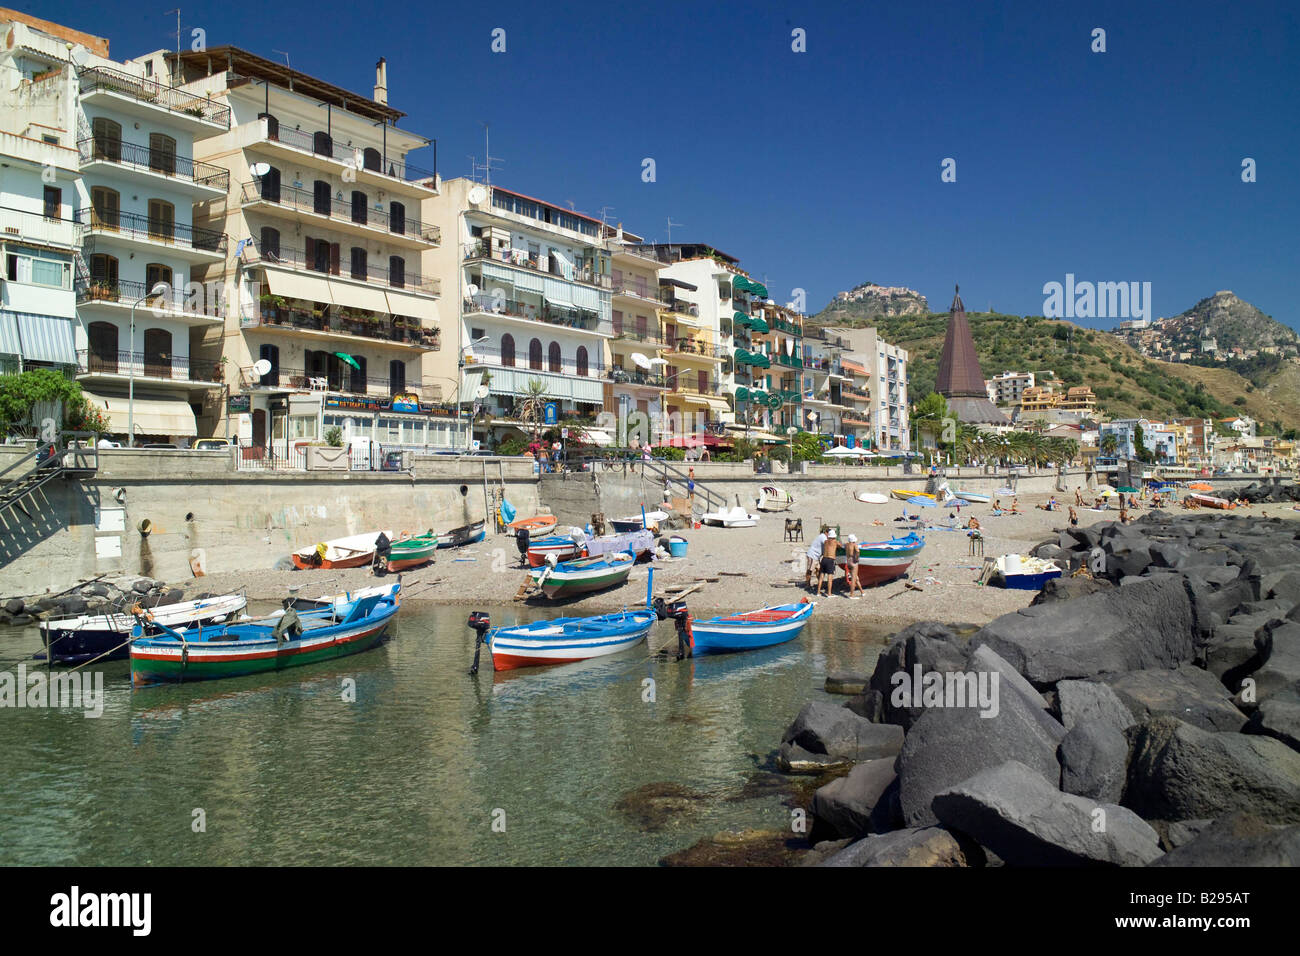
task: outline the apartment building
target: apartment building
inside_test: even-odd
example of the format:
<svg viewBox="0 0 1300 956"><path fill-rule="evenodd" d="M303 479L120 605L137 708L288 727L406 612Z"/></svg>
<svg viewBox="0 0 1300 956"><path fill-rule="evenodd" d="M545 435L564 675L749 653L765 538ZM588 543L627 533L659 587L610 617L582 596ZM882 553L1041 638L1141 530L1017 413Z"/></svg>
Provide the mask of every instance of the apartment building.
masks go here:
<svg viewBox="0 0 1300 956"><path fill-rule="evenodd" d="M608 340L610 378L606 386L604 409L616 416L616 435L600 429L594 437L602 441L607 437L621 445L653 438L651 421L659 412L666 387L664 353L668 345L661 331L660 312L666 305L665 295L671 296L671 285L662 293L658 274L660 263L652 248L644 247L640 236L626 232L620 227L606 230L606 246L611 256L611 336Z"/></svg>
<svg viewBox="0 0 1300 956"><path fill-rule="evenodd" d="M1095 418L1097 410L1096 397L1089 386L1076 386L1060 389L1052 385L1045 384L1025 388L1021 394L1018 421L1036 420L1063 423L1077 423L1087 418Z"/></svg>
<svg viewBox="0 0 1300 956"><path fill-rule="evenodd" d="M6 10L0 17L0 139L0 253L5 271L0 277L0 376L46 366L74 376L77 367L76 338L75 265L82 232L74 217L79 203L80 167L76 146L77 114L77 84L68 58L67 43L108 54L108 41Z"/></svg>
<svg viewBox="0 0 1300 956"><path fill-rule="evenodd" d="M1188 457L1190 462L1207 464L1211 461L1213 456L1214 436L1213 421L1209 419L1185 418L1177 420L1176 424L1180 425L1185 429L1187 437Z"/></svg>
<svg viewBox="0 0 1300 956"><path fill-rule="evenodd" d="M457 382L457 403L474 409L474 439L482 446L529 431L522 417L533 394L554 408L555 417L544 424L580 423L593 426L604 405L609 377L606 346L612 335L613 254L607 243L601 220L502 187L457 178L443 183L438 198L431 204L433 220L447 237L456 237L433 256L435 272L458 302L455 353L440 359L437 375ZM633 275L627 257L619 255L624 278Z"/></svg>
<svg viewBox="0 0 1300 956"><path fill-rule="evenodd" d="M235 435L248 448L287 456L294 445L321 437L336 425L350 443L369 441L414 447L459 447L462 441L456 410L444 403L444 383L425 377L425 358L441 349L440 284L429 272L430 256L442 243L439 229L427 221L426 211L440 190L436 170L415 164L416 158L436 168L436 149L427 137L396 128L403 114L388 104L386 62L379 60L372 95L361 95L235 47L223 46L167 58L177 95L190 94L224 113L226 128L195 142L199 161L229 170L228 188L209 200L199 221L209 234L232 236L228 253L205 265L203 279L229 291L221 323L203 341L203 352L220 363L229 396L203 422L210 433Z"/></svg>
<svg viewBox="0 0 1300 956"><path fill-rule="evenodd" d="M1121 459L1133 459L1137 457L1137 433L1140 427L1144 448L1154 456L1157 464L1182 465L1187 464L1187 445L1186 432L1181 426L1143 419L1121 419L1099 424L1099 443L1104 444L1108 436L1114 436L1116 443L1115 456Z"/></svg>
<svg viewBox="0 0 1300 956"><path fill-rule="evenodd" d="M1005 371L999 375L985 381L990 401L1001 407L1019 404L1024 390L1035 386L1035 374L1030 372Z"/></svg>
<svg viewBox="0 0 1300 956"><path fill-rule="evenodd" d="M861 423L864 416L870 423L871 446L879 452L906 451L911 449L908 383L908 351L883 340L874 328L825 328L822 343L832 340L839 343L840 357L830 367L837 377L830 377L824 385L814 378L811 384L840 399L839 422L863 439ZM847 373L843 363L847 359L852 366ZM805 405L809 403L806 376ZM859 366L865 372L860 378L856 370ZM858 396L867 395L865 402Z"/></svg>
<svg viewBox="0 0 1300 956"><path fill-rule="evenodd" d="M731 359L738 374L742 369L749 372L748 385L737 384L735 396L739 405L747 397L752 408L751 422L765 430L764 437L786 440L789 428L802 428L802 391L804 316L788 306L779 306L769 298L760 305L754 305L744 322L739 309L733 317L733 324L750 334L749 355L742 354L739 344ZM760 367L754 353L767 359L768 365ZM740 388L748 388L748 396L743 395Z"/></svg>

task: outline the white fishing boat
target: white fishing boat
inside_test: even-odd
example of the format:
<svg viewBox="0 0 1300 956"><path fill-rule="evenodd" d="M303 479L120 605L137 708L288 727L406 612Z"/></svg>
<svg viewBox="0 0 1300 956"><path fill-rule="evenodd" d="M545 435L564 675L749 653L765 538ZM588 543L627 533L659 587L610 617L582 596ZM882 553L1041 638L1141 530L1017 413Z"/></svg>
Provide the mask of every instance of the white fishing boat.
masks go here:
<svg viewBox="0 0 1300 956"><path fill-rule="evenodd" d="M871 492L856 492L852 495L858 502L872 504L887 504L890 499L888 495Z"/></svg>
<svg viewBox="0 0 1300 956"><path fill-rule="evenodd" d="M758 524L759 515L750 513L738 504L734 507L722 509L716 512L706 512L701 517L701 521L705 524L718 527L733 528L754 527Z"/></svg>
<svg viewBox="0 0 1300 956"><path fill-rule="evenodd" d="M395 534L390 530L368 532L323 542L295 552L291 555L294 565L300 569L335 569L367 566L373 561L379 536L384 534L391 542Z"/></svg>
<svg viewBox="0 0 1300 956"><path fill-rule="evenodd" d="M126 645L136 621L129 612L115 611L54 620L42 623L41 632L46 651L53 663L78 664L94 660L103 662L128 658L129 654ZM146 607L156 623L178 630L185 630L224 622L245 608L247 603L244 594L226 594L192 601Z"/></svg>
<svg viewBox="0 0 1300 956"><path fill-rule="evenodd" d="M756 504L757 510L768 512L780 512L790 510L794 502L793 496L788 492L776 486L763 486L757 499Z"/></svg>

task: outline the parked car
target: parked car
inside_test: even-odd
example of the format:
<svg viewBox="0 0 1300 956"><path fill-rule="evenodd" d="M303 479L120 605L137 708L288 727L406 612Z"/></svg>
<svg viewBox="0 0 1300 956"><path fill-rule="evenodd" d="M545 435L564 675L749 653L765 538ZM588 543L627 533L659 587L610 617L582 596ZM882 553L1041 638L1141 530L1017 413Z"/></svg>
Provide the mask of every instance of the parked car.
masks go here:
<svg viewBox="0 0 1300 956"><path fill-rule="evenodd" d="M215 438L207 438L197 440L194 445L194 450L226 450L233 446L233 442L227 439Z"/></svg>
<svg viewBox="0 0 1300 956"><path fill-rule="evenodd" d="M165 449L176 450L180 447L173 443L147 443L139 447L147 449Z"/></svg>

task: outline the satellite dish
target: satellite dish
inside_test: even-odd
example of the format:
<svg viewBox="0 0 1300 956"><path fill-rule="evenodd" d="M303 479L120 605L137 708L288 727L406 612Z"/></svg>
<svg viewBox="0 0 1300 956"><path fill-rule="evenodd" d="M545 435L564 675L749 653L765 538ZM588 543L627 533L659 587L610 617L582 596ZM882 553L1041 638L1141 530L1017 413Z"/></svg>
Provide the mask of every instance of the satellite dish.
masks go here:
<svg viewBox="0 0 1300 956"><path fill-rule="evenodd" d="M486 199L487 195L486 189L480 185L476 185L468 191L468 202L473 205L478 205Z"/></svg>
<svg viewBox="0 0 1300 956"><path fill-rule="evenodd" d="M475 284L472 283L467 286L467 294L471 297L477 296L479 293L479 287Z"/></svg>
<svg viewBox="0 0 1300 956"><path fill-rule="evenodd" d="M634 364L643 369L650 369L652 366L650 360L643 354L638 352L630 353L630 357Z"/></svg>
<svg viewBox="0 0 1300 956"><path fill-rule="evenodd" d="M253 364L253 370L259 377L263 377L269 374L272 369L272 365L269 360L261 359Z"/></svg>
<svg viewBox="0 0 1300 956"><path fill-rule="evenodd" d="M69 56L74 66L80 69L84 67L88 61L89 57L88 51L82 46L78 45L72 48L69 52Z"/></svg>
<svg viewBox="0 0 1300 956"><path fill-rule="evenodd" d="M486 398L490 392L489 386L480 383L475 392L475 398L480 400Z"/></svg>
<svg viewBox="0 0 1300 956"><path fill-rule="evenodd" d="M263 162L256 162L249 168L252 175L259 178L266 175L270 171L270 167L269 163Z"/></svg>

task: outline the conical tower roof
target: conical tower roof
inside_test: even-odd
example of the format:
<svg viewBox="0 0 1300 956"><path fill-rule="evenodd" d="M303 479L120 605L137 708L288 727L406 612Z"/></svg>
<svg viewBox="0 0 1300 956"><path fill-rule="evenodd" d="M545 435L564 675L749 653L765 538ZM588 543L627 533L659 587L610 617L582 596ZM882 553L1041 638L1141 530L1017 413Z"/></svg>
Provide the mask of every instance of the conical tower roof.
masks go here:
<svg viewBox="0 0 1300 956"><path fill-rule="evenodd" d="M972 423L995 424L1006 424L1009 420L989 399L963 302L956 286L944 345L939 364L935 389L948 400L950 412L960 421Z"/></svg>

